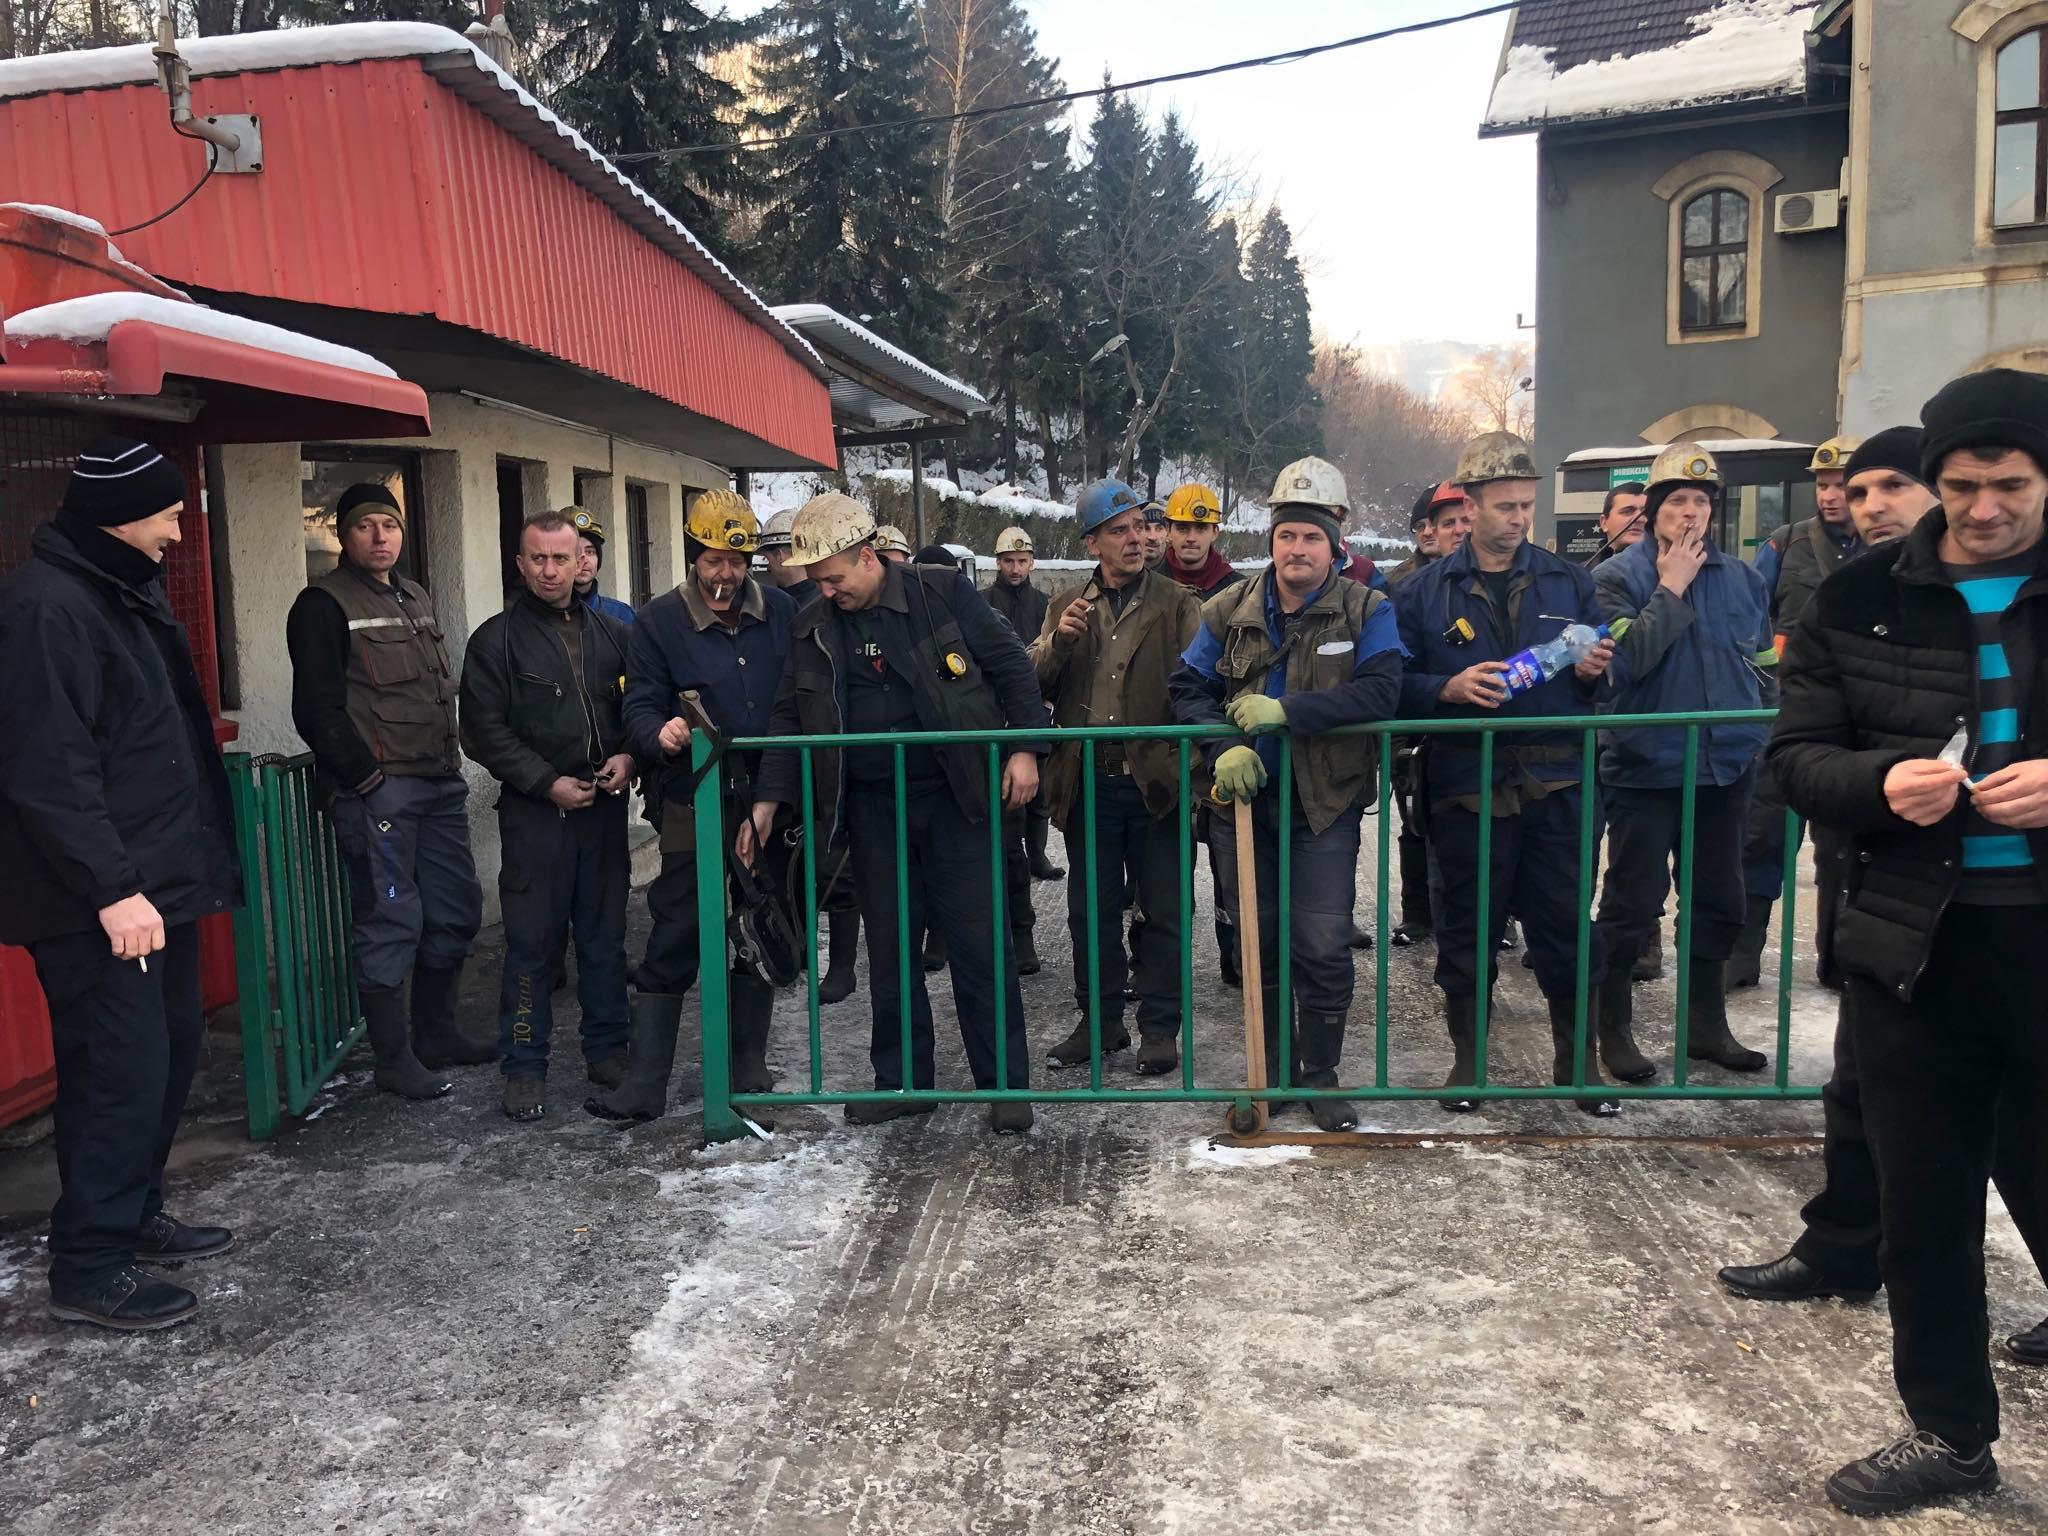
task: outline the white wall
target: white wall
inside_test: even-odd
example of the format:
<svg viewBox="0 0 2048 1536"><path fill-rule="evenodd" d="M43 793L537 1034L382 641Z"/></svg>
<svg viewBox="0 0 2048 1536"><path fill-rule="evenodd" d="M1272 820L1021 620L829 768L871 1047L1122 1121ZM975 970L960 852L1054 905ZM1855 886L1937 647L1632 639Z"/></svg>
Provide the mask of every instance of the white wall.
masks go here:
<svg viewBox="0 0 2048 1536"><path fill-rule="evenodd" d="M630 586L623 486L629 481L647 486L651 576L655 592L680 581L681 515L687 491L729 484L727 473L710 462L454 395L430 398L434 434L428 439L392 440L388 446L421 454L423 504L407 534L425 538L430 589L458 671L468 634L503 605L496 465L500 455L525 461L528 510L571 503L577 471L586 472L585 504L605 522L610 536L600 589L625 599ZM305 585L299 444L228 447L221 454L228 590L240 706L226 712L240 726L239 749L257 753L296 753L305 750L290 718L291 669L284 638L287 611ZM487 921L496 920L499 858L495 821L495 785L481 769L466 762L477 867L485 889Z"/></svg>

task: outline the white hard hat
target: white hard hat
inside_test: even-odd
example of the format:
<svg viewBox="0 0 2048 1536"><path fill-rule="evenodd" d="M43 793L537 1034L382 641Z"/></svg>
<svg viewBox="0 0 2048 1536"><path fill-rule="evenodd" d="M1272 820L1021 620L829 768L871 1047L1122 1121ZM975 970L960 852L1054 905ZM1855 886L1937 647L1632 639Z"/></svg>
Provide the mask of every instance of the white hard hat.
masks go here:
<svg viewBox="0 0 2048 1536"><path fill-rule="evenodd" d="M1342 471L1326 460L1313 455L1298 460L1282 469L1276 478L1269 505L1275 507L1287 504L1319 506L1329 510L1341 520L1349 514L1348 490Z"/></svg>
<svg viewBox="0 0 2048 1536"><path fill-rule="evenodd" d="M1010 553L1035 553L1033 542L1027 530L1020 526L1011 526L1003 530L997 537L993 552L998 556Z"/></svg>
<svg viewBox="0 0 2048 1536"><path fill-rule="evenodd" d="M796 514L794 510L784 510L774 514L763 524L757 540L757 550L788 549L792 541L792 530Z"/></svg>
<svg viewBox="0 0 2048 1536"><path fill-rule="evenodd" d="M1504 431L1495 431L1473 438L1461 450L1451 482L1463 488L1506 479L1535 480L1542 478L1529 443L1517 434Z"/></svg>
<svg viewBox="0 0 2048 1536"><path fill-rule="evenodd" d="M850 549L863 542L876 541L878 531L871 513L857 501L841 492L827 492L811 499L794 514L791 530L791 560L798 564L808 566Z"/></svg>
<svg viewBox="0 0 2048 1536"><path fill-rule="evenodd" d="M894 525L881 525L873 530L873 541L878 551L903 553L907 555L913 553L913 549L903 531Z"/></svg>

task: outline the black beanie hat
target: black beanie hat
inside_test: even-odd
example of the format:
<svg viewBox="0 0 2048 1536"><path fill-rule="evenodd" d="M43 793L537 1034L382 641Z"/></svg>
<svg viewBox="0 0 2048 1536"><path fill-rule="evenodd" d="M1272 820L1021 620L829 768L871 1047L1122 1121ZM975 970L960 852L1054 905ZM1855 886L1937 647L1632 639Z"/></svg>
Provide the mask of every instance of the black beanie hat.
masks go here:
<svg viewBox="0 0 2048 1536"><path fill-rule="evenodd" d="M1411 532L1418 530L1431 522L1436 486L1430 485L1424 487L1412 507L1410 525Z"/></svg>
<svg viewBox="0 0 2048 1536"><path fill-rule="evenodd" d="M1852 481L1861 473L1875 469L1891 469L1923 485L1927 484L1923 465L1924 433L1920 427L1904 425L1885 429L1866 438L1846 462L1845 481Z"/></svg>
<svg viewBox="0 0 2048 1536"><path fill-rule="evenodd" d="M2048 377L2018 370L2001 368L1963 376L1948 383L1926 403L1921 414L1925 435L1919 478L1930 487L1936 483L1943 460L1954 450L1970 448L1999 448L2024 451L2048 474Z"/></svg>
<svg viewBox="0 0 2048 1536"><path fill-rule="evenodd" d="M363 482L351 486L342 493L336 507L337 534L345 534L357 516L377 512L387 513L403 524L403 514L392 492L384 485L372 482Z"/></svg>
<svg viewBox="0 0 2048 1536"><path fill-rule="evenodd" d="M1322 506L1296 502L1279 504L1272 508L1269 521L1269 551L1271 544L1271 532L1286 523L1309 523L1322 529L1341 560L1345 547L1339 520L1327 509Z"/></svg>
<svg viewBox="0 0 2048 1536"><path fill-rule="evenodd" d="M187 500L188 492L182 474L160 451L144 443L112 435L95 440L78 456L60 507L60 519L78 525L105 528L135 523Z"/></svg>

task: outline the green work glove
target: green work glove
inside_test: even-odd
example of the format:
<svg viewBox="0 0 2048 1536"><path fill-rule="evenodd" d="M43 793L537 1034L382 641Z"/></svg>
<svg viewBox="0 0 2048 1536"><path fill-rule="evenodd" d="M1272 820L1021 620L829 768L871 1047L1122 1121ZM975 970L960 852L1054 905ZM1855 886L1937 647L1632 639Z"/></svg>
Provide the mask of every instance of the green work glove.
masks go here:
<svg viewBox="0 0 2048 1536"><path fill-rule="evenodd" d="M1284 707L1281 701L1261 694L1245 693L1230 700L1226 705L1226 713L1233 724L1240 730L1250 734L1258 734L1284 729L1287 723Z"/></svg>
<svg viewBox="0 0 2048 1536"><path fill-rule="evenodd" d="M1216 788L1225 799L1248 803L1264 785L1268 776L1263 762L1256 750L1243 744L1227 748L1216 760L1213 775Z"/></svg>

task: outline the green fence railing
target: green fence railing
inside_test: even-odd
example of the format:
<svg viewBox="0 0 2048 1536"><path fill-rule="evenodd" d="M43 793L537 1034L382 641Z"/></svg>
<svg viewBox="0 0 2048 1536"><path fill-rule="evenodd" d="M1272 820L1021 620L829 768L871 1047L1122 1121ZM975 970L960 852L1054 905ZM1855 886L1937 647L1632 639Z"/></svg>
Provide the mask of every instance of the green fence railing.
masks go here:
<svg viewBox="0 0 2048 1536"><path fill-rule="evenodd" d="M861 745L893 749L902 1049L906 1078L912 1061L912 942L906 872L905 744L985 746L991 805L999 803L1003 748L1051 739L1081 742L1084 846L1068 849L1069 877L1087 881L1087 999L1091 1052L1087 1088L1019 1087L1008 1083L1002 818L989 816L997 1083L986 1089L839 1089L826 1086L817 973L817 851L803 838L803 910L795 915L807 950L808 1071L803 1089L771 1093L731 1093L725 924L702 923L699 982L706 1136L715 1141L748 1135L747 1112L784 1106L896 1102L1216 1102L1248 1110L1252 1102L1286 1099L1443 1100L1446 1086L1397 1084L1389 1080L1388 902L1378 899L1371 1078L1330 1088L1292 1087L1290 837L1277 838L1278 1085L1198 1086L1194 1031L1192 815L1180 817L1181 1030L1179 1083L1131 1089L1104 1086L1096 871L1094 772L1097 743L1160 740L1176 743L1181 804L1191 812L1194 743L1238 734L1205 725L751 738L729 741L729 751L794 750L801 753L800 826L814 826L814 753ZM1679 865L1675 1031L1670 1083L1636 1085L1599 1081L1589 1091L1602 1099L1807 1100L1819 1097L1819 1085L1790 1082L1789 1062L1800 818L1788 811L1780 931L1775 1072L1740 1084L1693 1082L1687 1052L1695 819L1701 733L1719 727L1768 723L1773 711L1416 720L1347 728L1384 765L1392 762L1395 738L1478 734L1479 783L1491 783L1497 738L1540 731L1578 734L1582 783L1594 785L1598 734L1619 730L1684 729L1686 744ZM1493 1083L1488 1076L1489 993L1481 987L1476 1000L1475 1082L1455 1089L1458 1099L1585 1099L1585 1042L1593 1023L1588 985L1593 901L1602 829L1593 794L1583 795L1579 831L1573 1083L1531 1085ZM695 801L699 911L726 911L725 852L731 836L717 774L704 774ZM1391 889L1393 827L1390 775L1379 775L1375 892ZM1494 813L1489 799L1482 806L1478 835L1476 911L1489 911ZM1293 797L1292 753L1281 753L1281 771L1262 793L1277 796L1279 825L1288 827ZM1484 922L1477 925L1474 975L1489 976L1493 959ZM692 738L692 762L701 769L711 750L702 732ZM1244 1076L1242 1056L1232 1055L1237 1077Z"/></svg>
<svg viewBox="0 0 2048 1536"><path fill-rule="evenodd" d="M302 1115L364 1029L351 963L347 877L329 819L314 803L312 756L253 758L244 752L226 755L246 900L233 917L250 1137L260 1141L275 1135L281 1112Z"/></svg>

